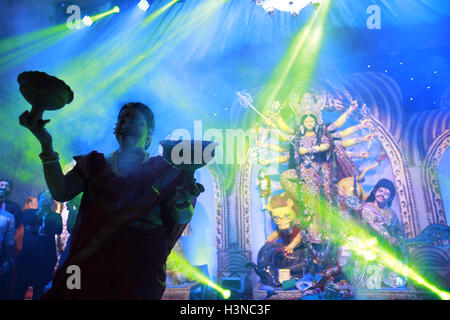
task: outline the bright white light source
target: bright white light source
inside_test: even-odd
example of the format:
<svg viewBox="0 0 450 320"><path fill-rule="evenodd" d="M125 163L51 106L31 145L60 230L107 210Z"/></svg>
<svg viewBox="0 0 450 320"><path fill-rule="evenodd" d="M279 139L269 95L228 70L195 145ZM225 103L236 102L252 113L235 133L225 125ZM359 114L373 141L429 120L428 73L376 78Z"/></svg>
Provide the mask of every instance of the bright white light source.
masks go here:
<svg viewBox="0 0 450 320"><path fill-rule="evenodd" d="M267 13L272 16L275 10L289 12L294 16L298 15L300 11L310 3L313 1L311 0L264 0L256 4L260 4Z"/></svg>
<svg viewBox="0 0 450 320"><path fill-rule="evenodd" d="M83 24L87 26L91 26L93 22L91 18L92 17L86 16L82 19Z"/></svg>
<svg viewBox="0 0 450 320"><path fill-rule="evenodd" d="M141 0L138 5L138 6L141 10L145 11L149 8L149 4L148 1L144 0Z"/></svg>

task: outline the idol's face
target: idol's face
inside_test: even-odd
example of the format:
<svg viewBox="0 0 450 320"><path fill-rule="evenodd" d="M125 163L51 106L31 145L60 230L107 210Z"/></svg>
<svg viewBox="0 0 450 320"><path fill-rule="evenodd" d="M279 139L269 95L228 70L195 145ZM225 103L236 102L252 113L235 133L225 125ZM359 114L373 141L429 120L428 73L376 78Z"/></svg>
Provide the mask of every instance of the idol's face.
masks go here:
<svg viewBox="0 0 450 320"><path fill-rule="evenodd" d="M391 196L391 193L389 189L383 187L379 187L381 188L378 188L375 194L375 197L376 201L380 207L382 207L386 204L388 200Z"/></svg>
<svg viewBox="0 0 450 320"><path fill-rule="evenodd" d="M308 116L304 119L303 123L303 127L304 126L306 130L310 131L311 130L316 126L316 122L314 118L310 116Z"/></svg>
<svg viewBox="0 0 450 320"><path fill-rule="evenodd" d="M11 189L10 183L7 181L0 181L0 199L6 199L8 196Z"/></svg>
<svg viewBox="0 0 450 320"><path fill-rule="evenodd" d="M122 148L145 148L147 142L150 137L148 130L147 123L143 114L134 108L125 108L119 115L115 130L115 135L117 140L119 144Z"/></svg>
<svg viewBox="0 0 450 320"><path fill-rule="evenodd" d="M295 216L295 214L291 206L284 206L286 207L281 207L274 209L271 210L272 219L273 219L279 230L289 230L291 227L293 223Z"/></svg>

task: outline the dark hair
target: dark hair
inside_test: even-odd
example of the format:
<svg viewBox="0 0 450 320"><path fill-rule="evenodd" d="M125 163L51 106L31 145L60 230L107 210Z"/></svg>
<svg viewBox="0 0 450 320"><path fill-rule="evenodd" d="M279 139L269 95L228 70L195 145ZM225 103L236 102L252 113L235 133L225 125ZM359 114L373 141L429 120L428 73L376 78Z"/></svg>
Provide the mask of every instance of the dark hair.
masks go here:
<svg viewBox="0 0 450 320"><path fill-rule="evenodd" d="M316 132L317 140L316 145L320 145L321 143L321 139L323 132L323 126L319 125L320 126L317 126L319 122L318 123L318 119L316 115L312 113L306 113L300 118L300 122L298 124L298 128L302 126L304 121L307 117L313 117L316 123L316 127L314 129L315 134ZM304 135L301 131L297 129L298 135L298 138L302 137Z"/></svg>
<svg viewBox="0 0 450 320"><path fill-rule="evenodd" d="M304 114L300 120L300 125L302 125L304 121L307 117L311 117L315 119L316 123L318 123L318 119L317 118L314 114L310 113L306 113L308 114Z"/></svg>
<svg viewBox="0 0 450 320"><path fill-rule="evenodd" d="M395 196L396 192L393 182L387 179L380 179L372 190L366 201L367 202L375 202L375 195L378 189L382 187L387 189L390 191L391 195L390 197L387 201L387 207L390 207L393 200Z"/></svg>
<svg viewBox="0 0 450 320"><path fill-rule="evenodd" d="M153 133L154 127L154 117L153 113L149 107L141 103L137 102L130 102L124 105L123 105L119 112L118 117L119 117L122 112L126 109L133 108L139 111L144 117L147 123L147 126L150 134Z"/></svg>
<svg viewBox="0 0 450 320"><path fill-rule="evenodd" d="M54 200L53 196L51 195L50 191L46 190L45 190L38 195L37 200L38 198L38 203L39 207L41 207L42 201L46 201L53 202Z"/></svg>

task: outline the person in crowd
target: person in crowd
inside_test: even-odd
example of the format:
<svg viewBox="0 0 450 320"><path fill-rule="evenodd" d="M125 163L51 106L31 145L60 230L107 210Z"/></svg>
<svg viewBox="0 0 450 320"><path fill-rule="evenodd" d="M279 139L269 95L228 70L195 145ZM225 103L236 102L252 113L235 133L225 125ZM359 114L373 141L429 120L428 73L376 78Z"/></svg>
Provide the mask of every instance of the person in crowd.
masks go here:
<svg viewBox="0 0 450 320"><path fill-rule="evenodd" d="M4 202L0 207L0 298L1 300L10 298L8 296L11 285L11 270L13 266L14 262L14 253L15 241L14 237L15 231L15 223L13 214L12 214L5 209L6 207Z"/></svg>
<svg viewBox="0 0 450 320"><path fill-rule="evenodd" d="M49 191L43 191L38 198L38 209L28 209L23 212L22 219L24 230L23 247L17 258L17 274L15 298L23 300L29 286L33 286L33 300L42 298L45 286L52 278L54 271L57 259L55 235L62 233L62 220L61 215L55 212L56 206L55 202Z"/></svg>

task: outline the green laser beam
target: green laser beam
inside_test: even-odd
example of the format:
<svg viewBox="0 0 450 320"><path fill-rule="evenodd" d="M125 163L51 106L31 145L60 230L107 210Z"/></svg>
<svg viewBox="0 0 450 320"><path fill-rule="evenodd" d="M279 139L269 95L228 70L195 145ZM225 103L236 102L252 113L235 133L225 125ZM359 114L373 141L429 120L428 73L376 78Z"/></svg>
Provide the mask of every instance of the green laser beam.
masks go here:
<svg viewBox="0 0 450 320"><path fill-rule="evenodd" d="M118 6L114 7L114 8L103 13L98 14L91 17L92 21L94 22L100 20L100 19L112 14L120 12L120 10Z"/></svg>
<svg viewBox="0 0 450 320"><path fill-rule="evenodd" d="M260 96L256 97L258 105L261 105L264 111L275 99L278 99L288 92L296 85L300 82L309 80L320 48L323 30L330 4L330 0L326 0L321 3L319 9L315 10L304 26L294 38L284 58L278 64L268 82L267 88Z"/></svg>
<svg viewBox="0 0 450 320"><path fill-rule="evenodd" d="M303 198L303 202L308 204L312 210L321 220L318 226L323 234L327 234L336 244L346 246L357 255L368 260L374 260L376 259L394 271L423 286L435 293L443 300L449 300L450 293L439 289L428 281L416 271L399 261L390 251L393 251L392 247L389 248L382 245L363 228L351 219L340 213L338 208L331 206L328 201L315 196L305 187L302 189L299 188L299 192ZM335 234L330 233L326 225L331 225Z"/></svg>
<svg viewBox="0 0 450 320"><path fill-rule="evenodd" d="M163 13L176 3L180 1L181 0L173 0L167 4L156 11L154 12L143 20L141 24L141 28L145 28L151 23L155 20Z"/></svg>
<svg viewBox="0 0 450 320"><path fill-rule="evenodd" d="M50 47L67 36L71 31L66 31L46 38L29 46L27 46L4 56L0 57L0 72L4 71L27 60L42 51Z"/></svg>
<svg viewBox="0 0 450 320"><path fill-rule="evenodd" d="M67 30L67 26L65 22L64 24L59 25L35 31L20 35L9 37L0 41L0 54L13 50L23 46L28 45L36 41L40 41L48 37Z"/></svg>
<svg viewBox="0 0 450 320"><path fill-rule="evenodd" d="M174 251L172 251L167 259L167 263L168 269L179 273L185 276L189 279L205 284L219 292L226 300L230 295L230 291L221 287L217 284L211 280L199 270L191 265L186 259Z"/></svg>
<svg viewBox="0 0 450 320"><path fill-rule="evenodd" d="M119 96L123 94L146 74L166 56L168 52L188 36L189 33L193 32L195 26L203 23L215 13L221 6L229 0L217 0L215 1L209 1L207 5L203 5L195 9L193 15L197 18L188 22L183 29L179 29L169 34L163 43L163 41L158 41L155 45L144 52L126 66L119 70L119 75L115 76L116 79L130 70L146 62L144 66L141 67L130 75L125 83L118 85L118 88L114 92ZM164 49L159 51L157 56L149 56L153 53L160 49ZM149 62L146 61L147 58L152 60Z"/></svg>
<svg viewBox="0 0 450 320"><path fill-rule="evenodd" d="M50 47L67 36L72 33L76 29L69 29L65 23L59 25L21 35L11 37L0 41L0 73L11 68L16 65L21 63ZM97 21L111 14L118 12L116 8L114 8L106 12L91 17L92 21Z"/></svg>
<svg viewBox="0 0 450 320"><path fill-rule="evenodd" d="M100 44L94 51L71 62L65 69L67 71L67 80L74 84L78 83L86 78L86 74L82 73L72 73L73 68L81 68L88 71L90 75L94 76L103 74L108 68L110 68L115 64L121 62L127 54L143 56L139 53L143 50L144 41L148 41L147 30L142 26L147 26L154 21L170 8L174 4L180 0L174 0L147 17L144 23L142 21L139 25L127 24L127 28L122 31L122 35L114 37L109 41ZM101 80L95 84L94 89L91 94L84 96L78 104L79 105L93 97L123 76L128 69L126 64L124 65L110 77ZM151 37L157 33L152 31ZM111 47L117 48L111 51ZM62 74L66 74L63 70Z"/></svg>

